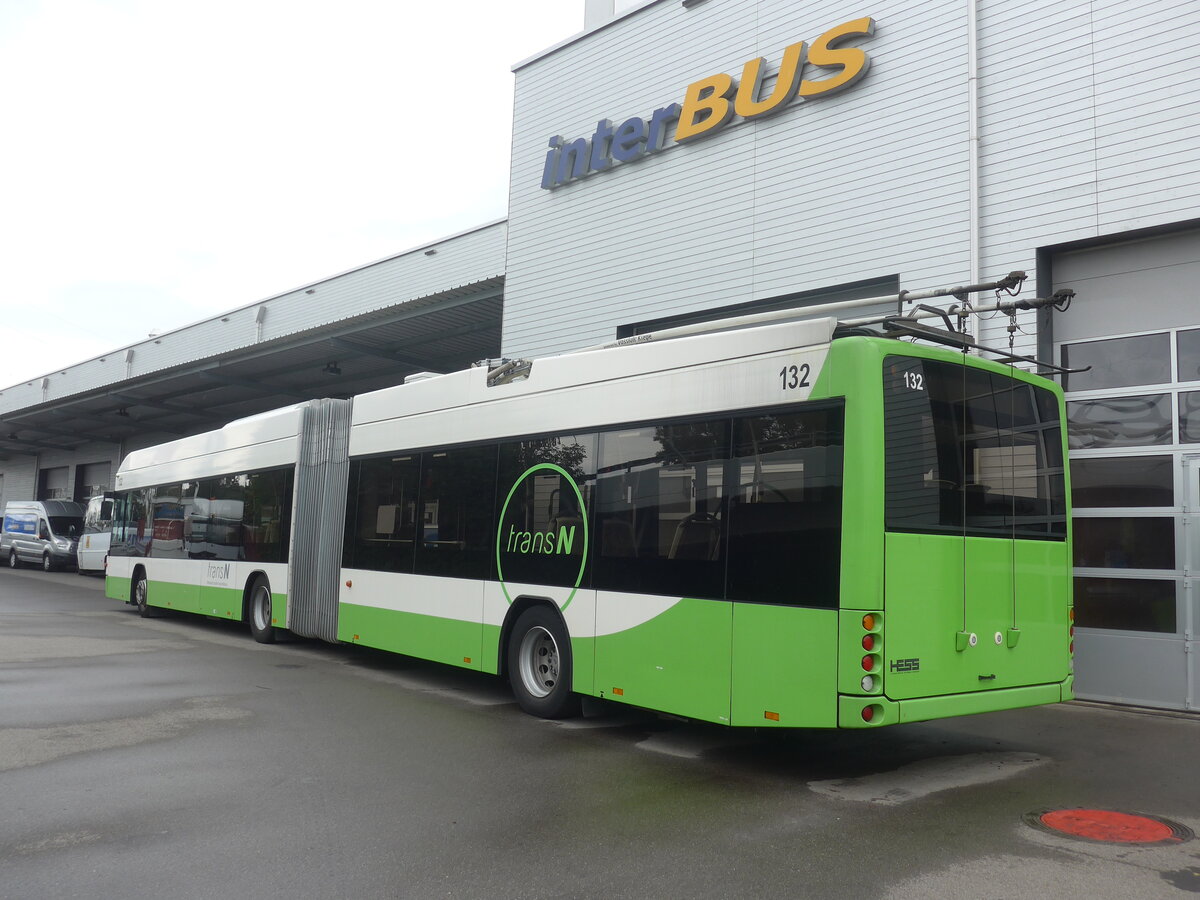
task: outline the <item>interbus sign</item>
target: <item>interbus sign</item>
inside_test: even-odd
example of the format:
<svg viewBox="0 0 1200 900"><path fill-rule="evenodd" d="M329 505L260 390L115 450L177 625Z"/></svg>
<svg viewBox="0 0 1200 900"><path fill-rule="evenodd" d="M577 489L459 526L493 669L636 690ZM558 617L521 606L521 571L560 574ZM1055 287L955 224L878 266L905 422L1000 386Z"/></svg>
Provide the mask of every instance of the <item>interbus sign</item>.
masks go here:
<svg viewBox="0 0 1200 900"><path fill-rule="evenodd" d="M803 40L785 47L771 91L764 96L763 83L768 80L765 60L759 56L743 64L740 80L722 71L687 85L682 103L674 102L656 109L648 119L631 116L614 129L611 119L601 119L590 139L581 138L565 142L561 135L550 136L540 186L548 190L657 152L668 146L668 131L675 126L669 141L679 144L715 134L736 117L748 121L782 112L798 98L802 101L826 98L856 83L867 73L871 58L860 48L839 46L842 42L874 34L874 19L865 16L833 27L807 45ZM807 66L826 71L826 77L815 79L805 77Z"/></svg>

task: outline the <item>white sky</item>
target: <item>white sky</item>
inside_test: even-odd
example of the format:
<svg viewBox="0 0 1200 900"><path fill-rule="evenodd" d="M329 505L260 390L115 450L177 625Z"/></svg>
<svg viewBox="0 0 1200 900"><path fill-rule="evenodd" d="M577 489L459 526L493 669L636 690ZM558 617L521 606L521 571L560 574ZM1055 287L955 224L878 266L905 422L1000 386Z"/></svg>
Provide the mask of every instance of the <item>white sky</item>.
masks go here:
<svg viewBox="0 0 1200 900"><path fill-rule="evenodd" d="M0 0L0 353L0 389L202 318L244 305L506 215L512 108L512 65L583 29L583 0L129 0Z"/></svg>

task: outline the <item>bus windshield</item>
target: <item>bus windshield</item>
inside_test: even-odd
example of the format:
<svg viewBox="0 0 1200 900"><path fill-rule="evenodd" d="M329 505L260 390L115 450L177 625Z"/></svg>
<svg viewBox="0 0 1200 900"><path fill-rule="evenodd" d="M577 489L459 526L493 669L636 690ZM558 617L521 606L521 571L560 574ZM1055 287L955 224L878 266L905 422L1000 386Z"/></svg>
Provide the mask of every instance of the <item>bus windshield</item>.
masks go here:
<svg viewBox="0 0 1200 900"><path fill-rule="evenodd" d="M889 355L884 362L885 513L887 530L1057 540L1066 537L1066 498L1058 402L1053 392L1019 380L962 364Z"/></svg>

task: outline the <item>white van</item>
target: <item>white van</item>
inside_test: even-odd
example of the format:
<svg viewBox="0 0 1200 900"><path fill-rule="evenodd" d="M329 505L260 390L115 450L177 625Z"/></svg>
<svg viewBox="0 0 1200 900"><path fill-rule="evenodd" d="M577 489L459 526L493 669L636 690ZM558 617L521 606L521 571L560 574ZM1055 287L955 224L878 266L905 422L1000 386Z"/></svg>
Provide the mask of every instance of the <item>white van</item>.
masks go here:
<svg viewBox="0 0 1200 900"><path fill-rule="evenodd" d="M114 495L110 492L90 498L86 506L83 522L82 536L78 545L78 554L77 571L82 574L105 571L105 564L110 545Z"/></svg>
<svg viewBox="0 0 1200 900"><path fill-rule="evenodd" d="M18 568L22 563L39 564L46 572L58 567L74 567L77 563L77 547L83 528L84 506L73 501L48 500L44 501L10 501L5 507L0 535L0 558L5 559L11 568Z"/></svg>

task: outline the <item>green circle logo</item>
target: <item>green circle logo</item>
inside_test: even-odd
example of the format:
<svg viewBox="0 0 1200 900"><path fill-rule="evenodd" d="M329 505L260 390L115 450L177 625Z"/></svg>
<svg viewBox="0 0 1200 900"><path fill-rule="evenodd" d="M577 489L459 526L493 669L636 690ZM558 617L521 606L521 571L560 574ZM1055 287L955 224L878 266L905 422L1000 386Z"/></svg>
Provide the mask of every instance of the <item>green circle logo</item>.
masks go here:
<svg viewBox="0 0 1200 900"><path fill-rule="evenodd" d="M518 573L514 580L530 583L570 586L572 591L560 608L565 610L573 599L582 581L588 556L589 534L583 494L571 474L561 466L551 463L540 463L530 467L515 481L504 502L499 518L496 542L496 560L498 577L507 602L514 602L505 582L504 559L509 559L510 573ZM558 475L557 486L548 489L549 479L530 485L518 497L519 489L538 473ZM572 565L577 557L578 566Z"/></svg>

